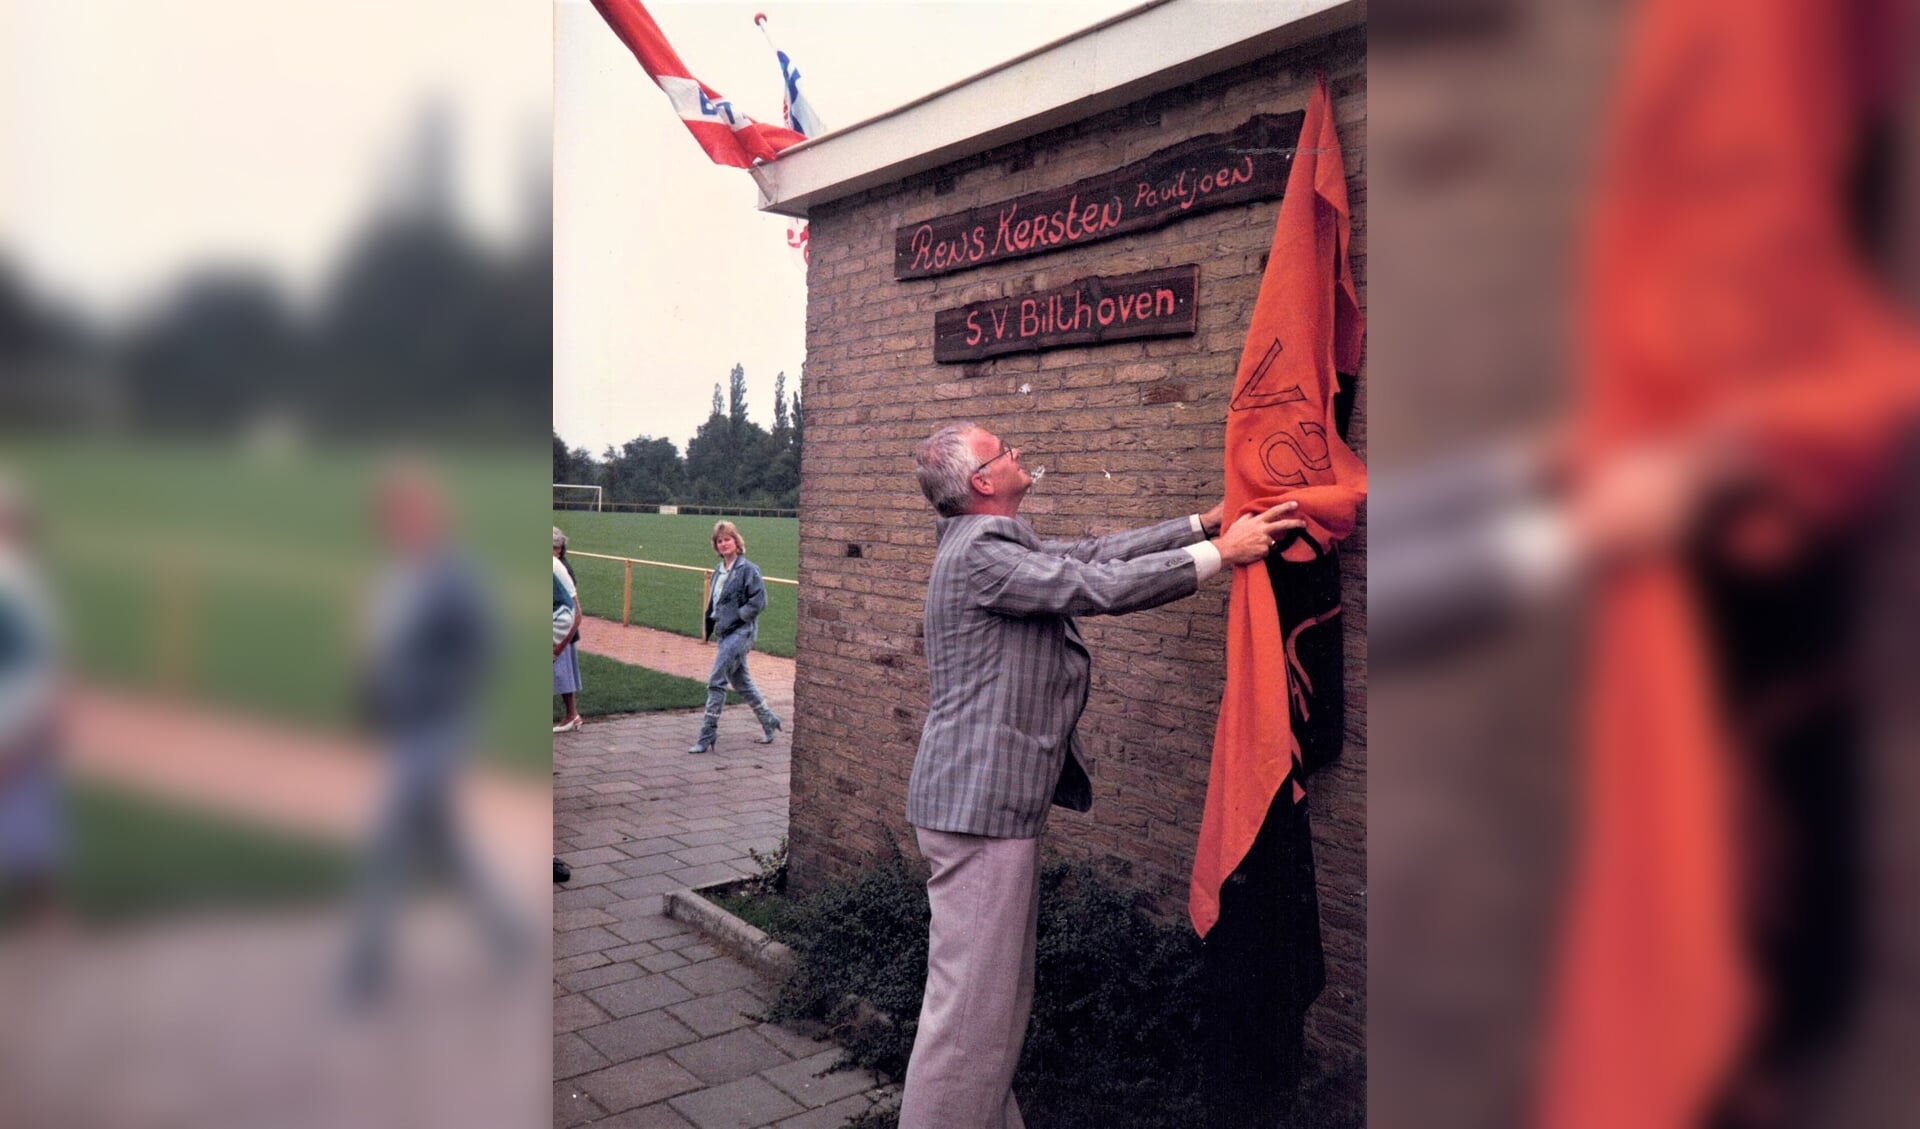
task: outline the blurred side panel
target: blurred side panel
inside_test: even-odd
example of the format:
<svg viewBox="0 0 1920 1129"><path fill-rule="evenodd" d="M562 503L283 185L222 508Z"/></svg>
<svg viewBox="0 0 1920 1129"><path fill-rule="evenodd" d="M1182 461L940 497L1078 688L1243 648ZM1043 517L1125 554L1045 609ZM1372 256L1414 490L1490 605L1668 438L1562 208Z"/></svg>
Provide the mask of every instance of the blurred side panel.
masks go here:
<svg viewBox="0 0 1920 1129"><path fill-rule="evenodd" d="M1595 621L1624 558L1683 566L1708 638L1716 721L1729 736L1731 890L1756 1001L1735 1059L1704 1096L1727 1125L1890 1124L1911 1116L1917 939L1907 896L1919 854L1903 813L1915 798L1911 566L1917 477L1912 448L1861 476L1845 457L1818 464L1783 455L1782 434L1816 447L1847 426L1875 445L1912 428L1913 367L1861 365L1840 345L1796 368L1777 354L1714 355L1710 334L1741 323L1785 329L1748 272L1724 269L1746 252L1780 252L1779 232L1821 230L1825 245L1791 244L1811 265L1797 280L1826 325L1866 326L1886 358L1910 347L1920 262L1913 191L1920 126L1910 20L1896 33L1909 5L1765 4L1761 10L1682 0L1600 5L1569 0L1385 1L1371 8L1372 380L1371 724L1380 771L1370 781L1370 1110L1381 1126L1538 1125L1549 1029L1575 907L1571 881L1594 813ZM1851 102L1814 130L1846 155L1845 172L1811 196L1768 187L1774 141L1760 110L1714 105L1683 77L1754 71L1754 35L1706 36L1666 96L1673 130L1622 158L1729 176L1727 215L1695 223L1697 263L1716 268L1673 290L1655 273L1615 293L1651 324L1695 326L1659 344L1697 363L1686 379L1721 383L1690 421L1643 447L1598 460L1582 442L1598 430L1589 381L1622 354L1590 304L1594 241L1607 151L1627 104L1626 69L1650 67L1632 31L1656 9L1670 22L1809 21L1803 51L1839 42ZM1771 418L1760 402L1798 380L1815 412ZM1755 513L1794 512L1786 541L1752 541ZM1845 421L1846 395L1864 391L1883 418ZM1768 65L1826 64L1784 51ZM1846 218L1843 233L1819 227L1828 213ZM1643 419L1661 410L1644 384ZM1648 885L1643 911L1662 912Z"/></svg>
<svg viewBox="0 0 1920 1129"><path fill-rule="evenodd" d="M1610 66L1617 50L1619 6L1563 0L1389 0L1370 8L1370 164L1374 211L1369 367L1374 383L1371 725L1381 769L1370 782L1370 1114L1376 1127L1521 1126L1536 1061L1572 802L1579 618L1568 607L1521 610L1498 584L1479 549L1449 549L1430 533L1472 526L1480 512L1525 498L1527 451L1567 413L1574 391L1572 318L1580 211ZM1427 599L1421 584L1454 577Z"/></svg>
<svg viewBox="0 0 1920 1129"><path fill-rule="evenodd" d="M547 1119L549 753L535 586L548 570L542 445L551 396L550 8L511 1L103 3L0 3L0 569L0 715L0 798L0 1121L32 1125L530 1125Z"/></svg>

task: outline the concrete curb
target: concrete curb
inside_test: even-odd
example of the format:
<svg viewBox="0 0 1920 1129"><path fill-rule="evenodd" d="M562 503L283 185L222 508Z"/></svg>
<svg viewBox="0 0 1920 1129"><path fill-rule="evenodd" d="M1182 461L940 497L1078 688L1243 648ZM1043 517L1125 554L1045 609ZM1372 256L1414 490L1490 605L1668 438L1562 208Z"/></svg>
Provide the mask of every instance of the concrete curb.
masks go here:
<svg viewBox="0 0 1920 1129"><path fill-rule="evenodd" d="M739 884L740 880L735 879L668 892L663 897L665 917L685 923L705 934L715 945L744 961L762 975L775 980L783 980L793 966L794 956L788 946L771 938L760 929L729 913L701 895L725 891Z"/></svg>

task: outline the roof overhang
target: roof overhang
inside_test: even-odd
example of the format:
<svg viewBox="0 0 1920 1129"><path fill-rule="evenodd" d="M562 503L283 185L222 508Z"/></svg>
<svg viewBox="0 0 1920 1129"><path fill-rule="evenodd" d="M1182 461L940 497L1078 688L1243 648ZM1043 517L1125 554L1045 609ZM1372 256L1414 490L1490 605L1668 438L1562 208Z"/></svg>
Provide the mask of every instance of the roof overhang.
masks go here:
<svg viewBox="0 0 1920 1129"><path fill-rule="evenodd" d="M1273 53L1366 22L1366 0L1266 0L1226 3L1215 0L1150 0L1140 6L882 114L804 142L752 170L761 192L761 210L804 218L810 208L1064 125L1244 64Z"/></svg>

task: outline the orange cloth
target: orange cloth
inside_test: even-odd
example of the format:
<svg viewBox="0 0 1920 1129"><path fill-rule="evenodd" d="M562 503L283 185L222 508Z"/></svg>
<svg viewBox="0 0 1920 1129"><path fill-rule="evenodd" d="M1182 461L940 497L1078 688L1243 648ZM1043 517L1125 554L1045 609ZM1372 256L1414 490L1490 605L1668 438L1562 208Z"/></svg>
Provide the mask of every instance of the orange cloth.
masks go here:
<svg viewBox="0 0 1920 1129"><path fill-rule="evenodd" d="M1585 457L1595 464L1638 444L1736 436L1795 519L1795 537L1816 535L1864 498L1912 401L1915 339L1880 300L1854 258L1845 209L1846 177L1863 102L1878 95L1859 57L1874 0L1826 4L1797 0L1650 0L1635 31L1613 136L1597 193L1586 301ZM1595 596L1581 831L1535 1123L1546 1129L1684 1129L1702 1124L1731 1078L1762 1006L1742 933L1732 806L1742 782L1697 605L1681 563L1669 555L1606 578Z"/></svg>
<svg viewBox="0 0 1920 1129"><path fill-rule="evenodd" d="M1356 373L1364 330L1347 261L1350 218L1341 152L1324 75L1312 91L1235 382L1227 420L1225 524L1291 499L1300 505L1292 516L1306 520L1305 534L1323 551L1351 533L1366 492L1366 467L1338 435L1332 410L1340 372ZM1290 729L1287 656L1265 564L1235 569L1227 631L1227 677L1214 744L1207 796L1190 888L1189 911L1196 931L1204 937L1219 916L1219 890L1254 842L1273 799L1291 777L1295 800L1305 795L1296 776L1300 749ZM1302 538L1284 547L1285 559L1312 560L1318 552Z"/></svg>

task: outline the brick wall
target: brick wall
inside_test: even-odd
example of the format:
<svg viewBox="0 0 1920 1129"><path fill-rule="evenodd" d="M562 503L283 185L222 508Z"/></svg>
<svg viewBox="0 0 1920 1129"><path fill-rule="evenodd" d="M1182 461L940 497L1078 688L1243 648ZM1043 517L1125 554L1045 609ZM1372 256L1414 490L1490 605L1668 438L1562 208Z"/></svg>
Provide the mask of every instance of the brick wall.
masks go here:
<svg viewBox="0 0 1920 1129"><path fill-rule="evenodd" d="M969 418L1022 448L1024 465L1047 468L1022 510L1044 537L1101 534L1208 508L1221 497L1225 406L1278 212L1279 200L1210 212L1155 231L929 279L896 282L891 271L895 228L1101 173L1193 136L1232 129L1255 113L1303 109L1316 70L1330 77L1355 219L1351 266L1366 303L1366 78L1364 30L1333 37L813 211L804 392L807 436L801 491L798 653L790 822L793 882L802 890L862 866L892 840L913 851L902 809L928 693L920 617L934 550L934 516L912 479L915 445L939 424ZM1055 808L1047 840L1059 853L1123 860L1169 919L1182 914L1222 683L1228 581L1216 578L1191 598L1141 614L1080 620L1094 658L1092 693L1079 729L1093 763L1094 809L1083 815ZM1354 1054L1364 1049L1366 687L1365 522L1344 547L1347 744L1340 762L1311 782L1329 988L1309 1018L1313 1038ZM937 365L932 358L936 309L1060 285L1087 274L1112 275L1194 262L1201 264L1197 335L1010 355L966 365ZM1365 457L1367 392L1363 374L1348 441Z"/></svg>

